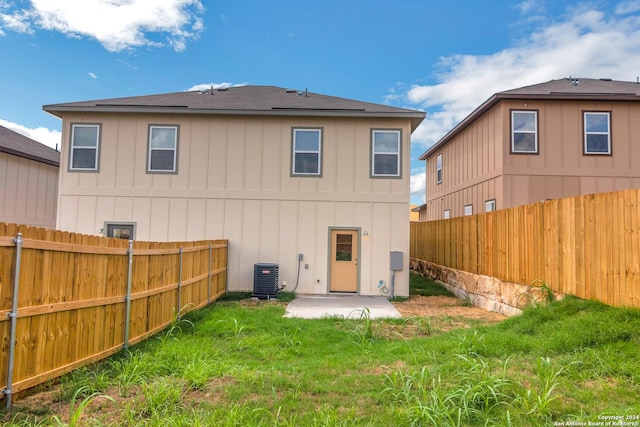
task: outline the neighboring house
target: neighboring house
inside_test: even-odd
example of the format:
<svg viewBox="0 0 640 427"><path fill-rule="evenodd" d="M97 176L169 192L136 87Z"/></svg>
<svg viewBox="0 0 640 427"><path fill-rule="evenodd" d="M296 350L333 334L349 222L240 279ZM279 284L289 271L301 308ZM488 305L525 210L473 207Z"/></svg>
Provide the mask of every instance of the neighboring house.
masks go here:
<svg viewBox="0 0 640 427"><path fill-rule="evenodd" d="M420 207L414 204L411 204L410 207L410 221L413 222L417 222L419 221L419 217Z"/></svg>
<svg viewBox="0 0 640 427"><path fill-rule="evenodd" d="M411 214L411 221L416 222L420 222L427 221L426 212L426 204L423 204L419 206L415 205L412 205Z"/></svg>
<svg viewBox="0 0 640 427"><path fill-rule="evenodd" d="M421 112L269 86L247 86L222 89L48 105L43 109L63 119L62 163L58 205L58 229L76 232L157 241L193 240L215 238L229 238L228 285L231 291L252 290L255 263L279 263L280 282L286 282L286 290L312 294L339 292L378 295L380 282L390 283L390 251L403 252L403 269L395 274L396 295L408 295L410 167L410 136L426 115Z"/></svg>
<svg viewBox="0 0 640 427"><path fill-rule="evenodd" d="M568 78L497 93L481 105L420 157L427 165L426 204L421 208L427 221L472 214L537 202L544 200L640 187L640 84L602 79L574 79Z"/></svg>
<svg viewBox="0 0 640 427"><path fill-rule="evenodd" d="M59 162L60 156L59 152L40 143L0 125L0 222L13 223L50 228L55 228Z"/></svg>

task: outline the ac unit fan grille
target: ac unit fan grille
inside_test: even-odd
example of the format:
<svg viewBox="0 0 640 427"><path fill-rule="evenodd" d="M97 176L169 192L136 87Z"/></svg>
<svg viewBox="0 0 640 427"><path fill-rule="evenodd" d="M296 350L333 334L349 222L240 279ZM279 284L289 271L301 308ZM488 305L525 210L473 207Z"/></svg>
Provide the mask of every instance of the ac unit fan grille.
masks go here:
<svg viewBox="0 0 640 427"><path fill-rule="evenodd" d="M276 298L279 290L279 264L274 264L261 263L254 265L254 280L252 297L256 297L260 299L267 299Z"/></svg>

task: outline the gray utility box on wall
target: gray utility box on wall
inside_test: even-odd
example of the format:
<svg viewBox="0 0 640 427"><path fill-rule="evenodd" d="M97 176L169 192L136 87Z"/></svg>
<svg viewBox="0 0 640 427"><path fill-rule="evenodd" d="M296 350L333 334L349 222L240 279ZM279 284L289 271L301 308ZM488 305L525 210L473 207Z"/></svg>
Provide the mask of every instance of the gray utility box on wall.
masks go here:
<svg viewBox="0 0 640 427"><path fill-rule="evenodd" d="M252 297L256 297L260 299L267 299L276 298L279 288L279 264L262 263L254 264L254 283Z"/></svg>
<svg viewBox="0 0 640 427"><path fill-rule="evenodd" d="M395 271L401 271L403 268L403 252L397 251L391 251L390 254L390 270Z"/></svg>

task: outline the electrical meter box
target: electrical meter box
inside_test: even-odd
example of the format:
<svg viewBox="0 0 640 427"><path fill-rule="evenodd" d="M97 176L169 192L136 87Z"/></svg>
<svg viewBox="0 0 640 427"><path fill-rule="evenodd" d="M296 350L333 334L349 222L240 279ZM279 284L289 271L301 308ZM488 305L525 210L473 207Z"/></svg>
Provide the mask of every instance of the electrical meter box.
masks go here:
<svg viewBox="0 0 640 427"><path fill-rule="evenodd" d="M403 269L403 252L399 251L391 251L390 254L390 269L394 271L399 271Z"/></svg>

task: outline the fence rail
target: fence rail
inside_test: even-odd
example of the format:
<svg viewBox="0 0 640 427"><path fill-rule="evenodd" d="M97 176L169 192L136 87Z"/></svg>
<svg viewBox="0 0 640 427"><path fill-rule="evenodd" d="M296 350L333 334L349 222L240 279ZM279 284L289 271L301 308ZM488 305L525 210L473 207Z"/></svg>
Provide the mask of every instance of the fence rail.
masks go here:
<svg viewBox="0 0 640 427"><path fill-rule="evenodd" d="M595 299L611 306L640 307L640 188L610 193L605 193L553 200L478 215L411 224L411 257L433 262L444 266L477 274L495 277L499 280L529 285L536 280L544 280L554 291L587 299Z"/></svg>
<svg viewBox="0 0 640 427"><path fill-rule="evenodd" d="M228 240L165 243L129 241L0 223L0 380L0 384L8 407L13 395L89 363L105 358L162 330L183 313L205 306L223 294L226 289Z"/></svg>

